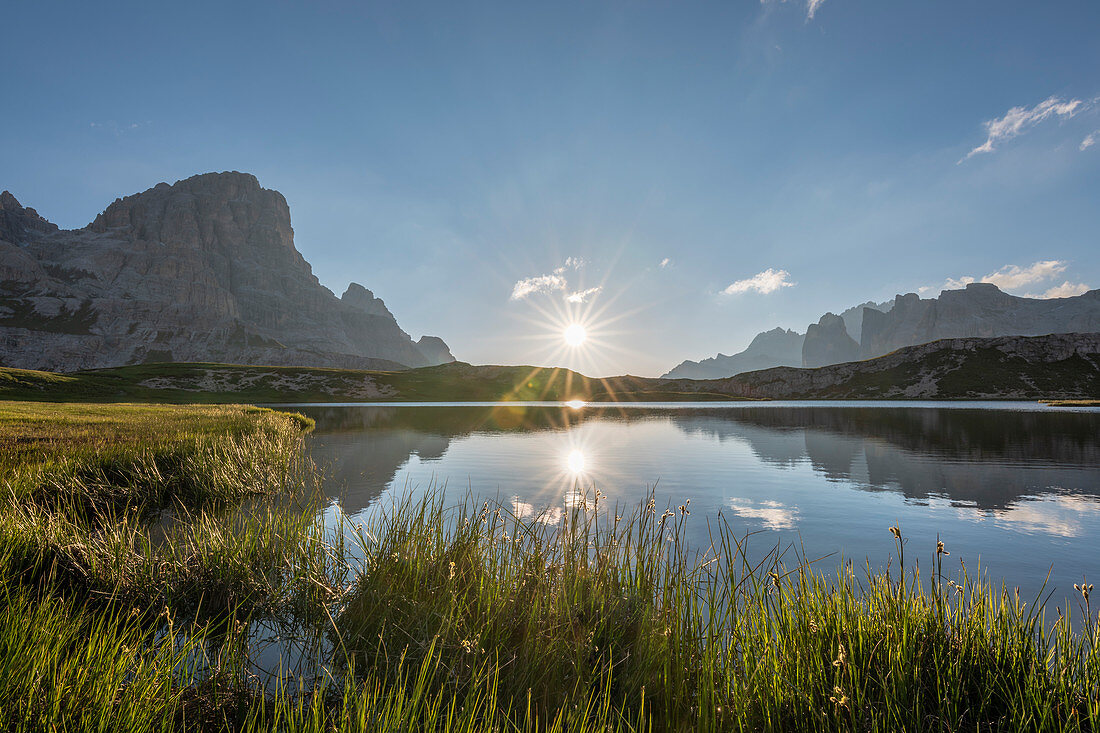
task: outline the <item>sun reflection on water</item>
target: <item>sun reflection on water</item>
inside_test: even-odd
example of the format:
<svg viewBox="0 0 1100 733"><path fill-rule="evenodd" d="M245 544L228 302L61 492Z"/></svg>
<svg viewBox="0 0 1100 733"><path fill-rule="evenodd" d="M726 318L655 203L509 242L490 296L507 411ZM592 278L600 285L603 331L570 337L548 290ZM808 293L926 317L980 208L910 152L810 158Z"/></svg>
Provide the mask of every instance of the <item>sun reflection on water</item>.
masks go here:
<svg viewBox="0 0 1100 733"><path fill-rule="evenodd" d="M585 473L585 466L586 462L584 453L578 449L574 449L567 455L566 462L570 473L576 475Z"/></svg>

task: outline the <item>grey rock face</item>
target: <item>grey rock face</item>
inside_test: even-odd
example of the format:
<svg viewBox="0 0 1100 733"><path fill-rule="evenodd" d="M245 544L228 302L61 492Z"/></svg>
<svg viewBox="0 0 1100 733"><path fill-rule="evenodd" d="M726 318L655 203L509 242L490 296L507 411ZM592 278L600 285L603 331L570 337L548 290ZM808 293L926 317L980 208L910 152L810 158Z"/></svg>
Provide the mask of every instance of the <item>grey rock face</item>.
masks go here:
<svg viewBox="0 0 1100 733"><path fill-rule="evenodd" d="M437 364L450 363L456 361L455 357L451 353L446 343L440 337L424 335L418 340L416 344L419 350L433 365Z"/></svg>
<svg viewBox="0 0 1100 733"><path fill-rule="evenodd" d="M860 346L848 333L845 322L842 317L831 313L826 313L817 324L813 324L808 327L802 351L802 366L810 368L856 360L860 359Z"/></svg>
<svg viewBox="0 0 1100 733"><path fill-rule="evenodd" d="M844 320L846 329L849 336L857 342L861 339L864 310L868 308L884 313L892 309L894 302L893 300L880 303L869 301L849 308L840 313L840 317Z"/></svg>
<svg viewBox="0 0 1100 733"><path fill-rule="evenodd" d="M342 302L369 315L380 316L384 317L390 314L383 301L375 297L373 292L359 284L352 282L341 297Z"/></svg>
<svg viewBox="0 0 1100 733"><path fill-rule="evenodd" d="M289 208L281 193L262 188L253 175L231 172L203 174L115 201L86 228L64 232L21 205L7 192L0 196L0 365L64 371L155 361L212 361L253 364L381 368L414 367L440 363L417 346L380 301L354 283L341 300L320 284L294 245Z"/></svg>
<svg viewBox="0 0 1100 733"><path fill-rule="evenodd" d="M745 350L733 355L719 354L715 357L698 361L684 361L665 375L664 378L705 379L714 379L732 376L736 374L779 366L801 366L804 335L791 330L776 328L757 335Z"/></svg>
<svg viewBox="0 0 1100 733"><path fill-rule="evenodd" d="M861 341L861 356L866 359L882 355L899 348L947 338L990 337L1100 331L1100 290L1093 290L1079 296L1053 299L1035 299L1019 297L1002 292L994 284L972 283L964 289L943 291L938 298L920 299L917 294L898 295L890 313L880 313L870 310L865 311Z"/></svg>

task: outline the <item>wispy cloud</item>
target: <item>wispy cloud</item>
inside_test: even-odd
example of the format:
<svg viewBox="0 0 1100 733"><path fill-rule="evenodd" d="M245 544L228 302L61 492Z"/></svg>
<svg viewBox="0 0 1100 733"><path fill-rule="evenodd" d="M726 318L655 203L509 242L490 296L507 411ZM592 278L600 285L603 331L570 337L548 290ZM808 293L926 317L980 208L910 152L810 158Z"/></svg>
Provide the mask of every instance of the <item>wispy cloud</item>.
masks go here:
<svg viewBox="0 0 1100 733"><path fill-rule="evenodd" d="M533 295L543 293L550 293L568 290L569 284L565 275L568 270L579 270L586 264L582 258L574 257L567 257L563 265L554 269L551 273L518 280L514 285L510 300L521 300ZM600 292L601 286L584 290L573 291L565 295L565 300L574 303L583 303L587 298Z"/></svg>
<svg viewBox="0 0 1100 733"><path fill-rule="evenodd" d="M972 149L959 163L963 162L976 155L993 152L997 145L1017 137L1038 124L1053 117L1069 119L1086 106L1086 102L1076 98L1068 101L1052 96L1029 109L1024 107L1014 107L1008 110L1004 116L983 123L987 133L987 140L982 144Z"/></svg>
<svg viewBox="0 0 1100 733"><path fill-rule="evenodd" d="M824 4L825 0L806 0L806 20L808 21L813 19L818 9ZM777 2L785 3L789 0L761 0L761 5L766 5Z"/></svg>
<svg viewBox="0 0 1100 733"><path fill-rule="evenodd" d="M785 287L792 287L796 284L789 281L790 273L785 270L777 270L770 268L749 278L736 281L725 288L722 293L729 295L740 294L750 291L755 291L762 294L768 294Z"/></svg>
<svg viewBox="0 0 1100 733"><path fill-rule="evenodd" d="M533 294L565 290L568 286L566 279L556 272L551 274L537 276L520 280L515 283L510 298L512 300L521 300Z"/></svg>
<svg viewBox="0 0 1100 733"><path fill-rule="evenodd" d="M572 303L584 303L588 298L597 294L602 291L602 287L599 286L572 292L565 296L565 301Z"/></svg>
<svg viewBox="0 0 1100 733"><path fill-rule="evenodd" d="M1059 260L1036 261L1028 266L1006 265L999 269L980 278L965 276L957 278L948 278L944 284L943 289L960 289L971 283L977 282L993 284L1005 291L1017 290L1030 286L1050 282L1067 270L1069 263ZM1082 294L1090 289L1083 283L1072 283L1067 280L1063 284L1054 286L1039 294L1025 292L1022 297L1039 298L1048 298L1069 297ZM921 288L919 292L924 292L929 288Z"/></svg>
<svg viewBox="0 0 1100 733"><path fill-rule="evenodd" d="M149 126L151 122L147 121L143 123L138 122L120 123L114 121L102 122L91 121L90 128L104 130L111 132L117 136L137 130L140 128Z"/></svg>
<svg viewBox="0 0 1100 733"><path fill-rule="evenodd" d="M1096 144L1100 135L1100 129L1087 135L1082 141L1079 146L1079 151L1084 151Z"/></svg>

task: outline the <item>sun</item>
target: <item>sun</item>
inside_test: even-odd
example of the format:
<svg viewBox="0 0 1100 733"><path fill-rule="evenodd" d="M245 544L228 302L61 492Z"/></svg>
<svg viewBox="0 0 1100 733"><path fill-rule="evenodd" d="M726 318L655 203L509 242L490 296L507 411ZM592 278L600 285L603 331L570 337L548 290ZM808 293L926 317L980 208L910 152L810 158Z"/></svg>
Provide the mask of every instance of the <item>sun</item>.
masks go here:
<svg viewBox="0 0 1100 733"><path fill-rule="evenodd" d="M578 347L584 343L587 337L586 330L580 323L575 323L570 325L564 330L563 335L565 342L572 347Z"/></svg>

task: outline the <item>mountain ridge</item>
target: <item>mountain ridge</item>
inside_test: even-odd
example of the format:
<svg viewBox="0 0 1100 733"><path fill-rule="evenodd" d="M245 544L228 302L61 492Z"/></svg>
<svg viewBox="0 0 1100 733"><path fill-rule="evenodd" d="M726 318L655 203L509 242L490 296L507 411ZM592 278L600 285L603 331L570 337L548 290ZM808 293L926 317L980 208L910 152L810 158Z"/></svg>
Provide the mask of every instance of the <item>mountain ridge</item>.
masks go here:
<svg viewBox="0 0 1100 733"><path fill-rule="evenodd" d="M664 389L691 389L749 399L1092 399L1100 397L1100 333L1070 333L1039 336L1009 336L990 338L952 338L904 347L879 357L813 368L780 367L736 375L726 379L701 381L665 380Z"/></svg>
<svg viewBox="0 0 1100 733"><path fill-rule="evenodd" d="M698 362L685 361L662 377L669 378L720 379L749 371L782 366L813 368L878 357L902 348L953 338L993 338L1005 336L1038 336L1067 333L1090 333L1100 331L1100 288L1065 298L1033 298L1005 293L992 283L971 283L960 289L944 290L935 298L921 299L917 293L899 294L891 301L877 303L870 301L844 310L840 314L826 313L817 323L808 325L803 341L801 361L797 364L786 362L763 363L767 359L757 358L754 369L742 369L743 360L735 362L723 355ZM736 357L759 355L751 345Z"/></svg>
<svg viewBox="0 0 1100 733"><path fill-rule="evenodd" d="M566 369L529 366L479 366L458 362L402 371L389 371L200 363L140 365L65 374L0 368L0 399L101 402L133 401L211 403L361 402L583 400L622 402L801 399L1009 399L1064 400L1100 398L1100 333L983 339L949 339L903 349L875 359L816 368L780 367L718 380L667 379L624 376L593 378Z"/></svg>
<svg viewBox="0 0 1100 733"><path fill-rule="evenodd" d="M254 175L232 171L201 174L116 199L85 228L62 231L6 191L0 194L0 365L64 372L154 361L200 361L390 369L425 366L454 359L445 343L432 336L420 346L401 328L383 302L362 286L352 282L341 299L320 283L294 244L289 206L280 192L262 188Z"/></svg>

